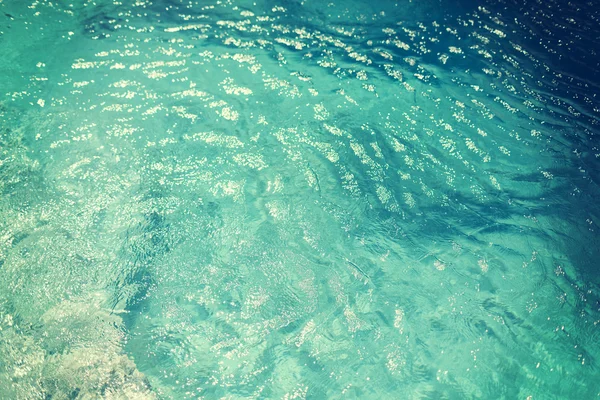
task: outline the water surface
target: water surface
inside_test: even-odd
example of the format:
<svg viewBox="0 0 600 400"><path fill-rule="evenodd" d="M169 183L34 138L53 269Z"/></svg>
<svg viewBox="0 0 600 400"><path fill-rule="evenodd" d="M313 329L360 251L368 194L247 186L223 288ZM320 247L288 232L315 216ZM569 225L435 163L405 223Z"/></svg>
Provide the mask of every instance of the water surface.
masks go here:
<svg viewBox="0 0 600 400"><path fill-rule="evenodd" d="M378 399L587 399L600 397L599 181L599 10L597 2L427 1L131 1L0 1L0 397L26 399L134 398L138 399L345 398Z"/></svg>

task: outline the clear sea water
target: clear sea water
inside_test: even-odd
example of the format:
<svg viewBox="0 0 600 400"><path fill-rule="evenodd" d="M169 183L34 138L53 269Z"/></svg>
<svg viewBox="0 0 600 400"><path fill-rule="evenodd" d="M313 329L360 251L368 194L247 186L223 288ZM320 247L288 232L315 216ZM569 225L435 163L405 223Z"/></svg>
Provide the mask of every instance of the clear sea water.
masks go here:
<svg viewBox="0 0 600 400"><path fill-rule="evenodd" d="M600 5L598 1L426 0L421 1L309 0L0 0L0 399L591 399L600 397L600 147Z"/></svg>

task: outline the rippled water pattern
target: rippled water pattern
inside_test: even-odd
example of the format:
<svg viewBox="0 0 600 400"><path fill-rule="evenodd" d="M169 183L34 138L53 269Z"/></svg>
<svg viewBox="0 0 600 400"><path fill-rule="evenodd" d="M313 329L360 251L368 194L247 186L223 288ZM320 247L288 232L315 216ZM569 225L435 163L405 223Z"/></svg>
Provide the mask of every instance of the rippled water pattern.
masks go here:
<svg viewBox="0 0 600 400"><path fill-rule="evenodd" d="M92 1L0 0L0 398L5 399L338 399L588 399L600 397L599 182L599 2L515 1L460 2L456 1L178 0Z"/></svg>

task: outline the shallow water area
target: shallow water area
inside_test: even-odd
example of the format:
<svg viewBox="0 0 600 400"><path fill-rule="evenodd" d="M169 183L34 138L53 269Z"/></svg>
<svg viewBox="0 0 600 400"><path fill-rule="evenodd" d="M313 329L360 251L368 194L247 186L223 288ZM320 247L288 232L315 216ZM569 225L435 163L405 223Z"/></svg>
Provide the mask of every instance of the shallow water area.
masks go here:
<svg viewBox="0 0 600 400"><path fill-rule="evenodd" d="M599 368L600 357L599 190L599 8L596 2L536 2L486 1L476 5L462 1L197 1L0 1L0 377L0 397L19 399L222 399L261 398L306 399L346 398L377 399L587 399L600 397Z"/></svg>

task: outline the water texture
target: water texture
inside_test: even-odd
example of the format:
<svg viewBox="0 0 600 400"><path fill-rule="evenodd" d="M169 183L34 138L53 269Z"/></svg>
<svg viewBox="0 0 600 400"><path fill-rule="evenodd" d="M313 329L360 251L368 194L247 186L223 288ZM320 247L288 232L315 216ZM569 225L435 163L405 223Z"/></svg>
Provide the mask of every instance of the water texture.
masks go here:
<svg viewBox="0 0 600 400"><path fill-rule="evenodd" d="M92 1L0 0L0 399L474 399L588 399L600 397L600 205L600 63L600 6L597 1L462 1L172 0Z"/></svg>

